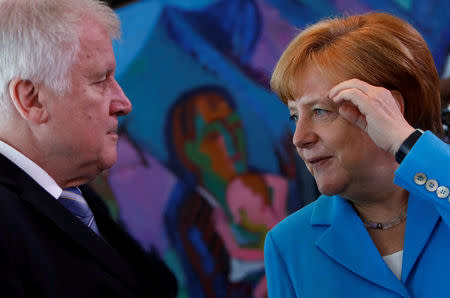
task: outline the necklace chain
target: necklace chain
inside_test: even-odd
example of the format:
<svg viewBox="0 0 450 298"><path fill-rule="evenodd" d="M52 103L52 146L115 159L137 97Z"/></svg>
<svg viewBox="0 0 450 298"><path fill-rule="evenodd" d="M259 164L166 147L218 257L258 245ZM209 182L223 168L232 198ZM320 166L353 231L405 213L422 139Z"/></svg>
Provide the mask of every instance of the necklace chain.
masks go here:
<svg viewBox="0 0 450 298"><path fill-rule="evenodd" d="M398 225L407 218L407 210L406 208L400 213L401 214L388 222L384 223L372 221L365 218L360 214L359 215L363 222L366 227L374 229L382 230L386 230Z"/></svg>

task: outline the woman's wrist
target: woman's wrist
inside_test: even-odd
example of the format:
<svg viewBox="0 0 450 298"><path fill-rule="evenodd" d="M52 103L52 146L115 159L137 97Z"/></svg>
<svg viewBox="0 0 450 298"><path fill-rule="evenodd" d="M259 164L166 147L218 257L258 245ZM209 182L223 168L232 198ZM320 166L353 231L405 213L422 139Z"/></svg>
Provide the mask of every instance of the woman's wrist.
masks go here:
<svg viewBox="0 0 450 298"><path fill-rule="evenodd" d="M419 129L416 129L402 142L395 154L396 161L400 164L406 156L423 133L423 131Z"/></svg>
<svg viewBox="0 0 450 298"><path fill-rule="evenodd" d="M394 155L397 153L403 143L415 130L413 127L408 125L407 127L403 127L400 129L396 129L394 134L393 132L391 137L392 139L391 145L392 144L389 151L390 152Z"/></svg>

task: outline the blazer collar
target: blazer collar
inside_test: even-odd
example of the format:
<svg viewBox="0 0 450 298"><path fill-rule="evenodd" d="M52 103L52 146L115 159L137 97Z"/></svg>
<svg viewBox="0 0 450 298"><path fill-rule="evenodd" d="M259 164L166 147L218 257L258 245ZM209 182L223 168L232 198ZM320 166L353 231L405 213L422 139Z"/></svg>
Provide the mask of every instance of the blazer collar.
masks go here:
<svg viewBox="0 0 450 298"><path fill-rule="evenodd" d="M114 249L102 238L78 220L54 198L30 177L13 163L0 153L0 184L12 189L17 193L19 197L40 213L50 219L58 228L75 242L80 248L88 251L101 266L127 284L132 288L136 288L136 283L131 279L124 279L124 276L132 276L128 267L122 260L118 252Z"/></svg>
<svg viewBox="0 0 450 298"><path fill-rule="evenodd" d="M313 211L311 221L311 225L327 225L328 227L318 238L315 243L317 247L335 261L354 273L365 279L405 297L409 297L406 287L397 279L393 273L385 263L374 244L362 222L349 202L342 198L336 196L332 197L321 197L317 203Z"/></svg>
<svg viewBox="0 0 450 298"><path fill-rule="evenodd" d="M441 216L432 203L421 198L417 194L411 193L409 198L405 234L403 259L402 268L402 280L403 282L407 281L409 275L414 266L426 245L435 227Z"/></svg>

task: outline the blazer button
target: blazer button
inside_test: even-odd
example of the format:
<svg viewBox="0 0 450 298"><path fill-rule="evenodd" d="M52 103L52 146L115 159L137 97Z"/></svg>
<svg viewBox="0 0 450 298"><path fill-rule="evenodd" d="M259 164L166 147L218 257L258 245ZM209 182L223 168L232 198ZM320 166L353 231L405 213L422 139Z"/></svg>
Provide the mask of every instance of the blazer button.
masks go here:
<svg viewBox="0 0 450 298"><path fill-rule="evenodd" d="M426 183L425 187L428 191L433 192L437 190L438 186L439 186L437 181L433 179L429 179Z"/></svg>
<svg viewBox="0 0 450 298"><path fill-rule="evenodd" d="M427 176L425 174L421 173L417 173L414 177L414 180L417 185L421 185L425 184L427 180Z"/></svg>
<svg viewBox="0 0 450 298"><path fill-rule="evenodd" d="M450 189L444 186L439 186L436 191L438 197L442 199L444 199L449 196L450 191L448 190Z"/></svg>

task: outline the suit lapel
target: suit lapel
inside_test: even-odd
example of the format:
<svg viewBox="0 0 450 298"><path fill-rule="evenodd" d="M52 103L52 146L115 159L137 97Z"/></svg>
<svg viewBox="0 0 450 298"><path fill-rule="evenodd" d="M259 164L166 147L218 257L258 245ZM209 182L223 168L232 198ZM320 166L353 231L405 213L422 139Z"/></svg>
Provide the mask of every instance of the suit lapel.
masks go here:
<svg viewBox="0 0 450 298"><path fill-rule="evenodd" d="M93 256L95 260L111 273L130 287L136 289L136 282L131 278L125 278L133 276L128 267L123 261L117 251L113 248L103 239L77 219L65 208L30 177L13 163L0 154L0 183L8 187L16 190L21 198L41 214L50 219L56 226L76 243L81 249L85 249Z"/></svg>
<svg viewBox="0 0 450 298"><path fill-rule="evenodd" d="M419 198L414 194L410 194L407 217L405 234L404 249L402 271L402 282L406 281L414 265L422 252L440 217L440 215L433 205L429 202L424 201L423 199Z"/></svg>
<svg viewBox="0 0 450 298"><path fill-rule="evenodd" d="M330 209L326 212L320 212L323 214L328 213L328 218L323 222L328 222L330 225L316 241L316 245L326 254L335 261L359 276L376 284L406 297L410 297L405 287L395 276L385 263L378 251L364 226L351 205L345 200L339 197L333 197L330 203ZM316 214L316 219L311 220L313 224L318 224L318 214Z"/></svg>
<svg viewBox="0 0 450 298"><path fill-rule="evenodd" d="M23 194L22 198L29 203L42 214L46 216L52 221L81 248L85 249L93 256L96 261L117 278L127 284L132 288L136 289L136 284L132 279L127 277L133 276L128 266L123 261L117 251L113 248L102 238L78 220L43 189L27 189Z"/></svg>

